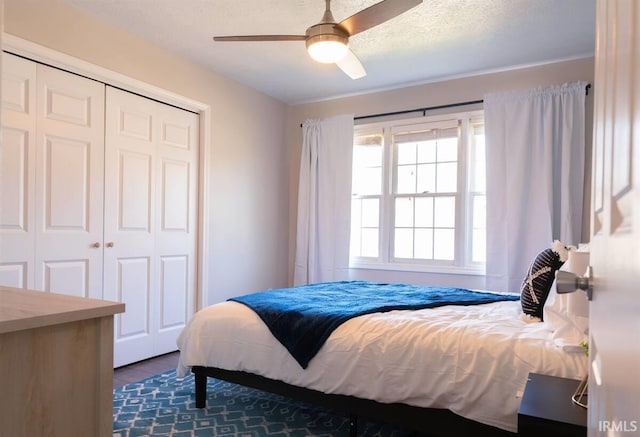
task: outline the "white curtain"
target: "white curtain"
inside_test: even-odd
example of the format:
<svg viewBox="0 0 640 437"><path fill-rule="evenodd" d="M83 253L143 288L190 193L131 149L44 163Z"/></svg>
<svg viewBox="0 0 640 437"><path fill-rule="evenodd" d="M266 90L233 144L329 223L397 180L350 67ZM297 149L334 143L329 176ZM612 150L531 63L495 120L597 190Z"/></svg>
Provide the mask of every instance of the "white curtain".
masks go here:
<svg viewBox="0 0 640 437"><path fill-rule="evenodd" d="M348 279L350 228L351 181L353 144L353 115L342 115L323 120L308 120L303 123L303 139L299 180L296 249L294 277L294 285L340 280Z"/></svg>
<svg viewBox="0 0 640 437"><path fill-rule="evenodd" d="M487 242L486 289L501 291L518 291L529 264L540 251L548 247L555 238L566 244L579 244L581 239L585 153L585 90L587 83L581 81L545 89L489 94L484 96L484 106L487 170Z"/></svg>

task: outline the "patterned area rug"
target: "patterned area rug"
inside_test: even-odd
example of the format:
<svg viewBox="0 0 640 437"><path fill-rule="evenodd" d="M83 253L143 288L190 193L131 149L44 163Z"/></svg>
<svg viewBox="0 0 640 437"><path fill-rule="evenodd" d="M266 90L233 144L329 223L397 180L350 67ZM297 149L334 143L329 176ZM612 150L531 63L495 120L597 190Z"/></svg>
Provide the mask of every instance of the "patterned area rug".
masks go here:
<svg viewBox="0 0 640 437"><path fill-rule="evenodd" d="M285 397L210 378L208 378L207 409L195 409L195 387L193 375L180 379L176 378L175 369L135 383L129 384L114 390L114 412L113 437L158 437L162 436L183 437L257 437L266 436L289 437L318 436L334 437L350 435L348 418L333 411L298 402ZM402 437L410 435L407 431L389 425L359 420L359 435L375 437Z"/></svg>

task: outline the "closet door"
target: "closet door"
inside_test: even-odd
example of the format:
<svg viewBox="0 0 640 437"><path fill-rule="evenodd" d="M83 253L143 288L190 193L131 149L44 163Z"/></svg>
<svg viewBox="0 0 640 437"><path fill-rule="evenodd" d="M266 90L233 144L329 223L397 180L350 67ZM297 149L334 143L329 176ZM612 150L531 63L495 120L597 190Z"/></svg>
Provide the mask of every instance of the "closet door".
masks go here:
<svg viewBox="0 0 640 437"><path fill-rule="evenodd" d="M5 53L3 57L2 70L2 124L0 150L0 285L21 288L34 288L35 241L34 220L35 194L35 142L36 120L36 63Z"/></svg>
<svg viewBox="0 0 640 437"><path fill-rule="evenodd" d="M0 285L41 290L87 297L102 298L102 269L104 117L104 85L87 79L8 54L3 54L3 122L0 167Z"/></svg>
<svg viewBox="0 0 640 437"><path fill-rule="evenodd" d="M176 350L176 337L193 312L195 288L196 184L198 126L197 115L107 86L105 177L105 233L104 298L126 303L126 312L115 318L115 367Z"/></svg>
<svg viewBox="0 0 640 437"><path fill-rule="evenodd" d="M102 298L102 273L104 146L104 84L38 64L37 69L37 118L36 141L35 236L36 240L35 289L84 297Z"/></svg>
<svg viewBox="0 0 640 437"><path fill-rule="evenodd" d="M177 350L176 338L193 314L195 308L196 276L197 196L199 135L198 114L167 105L157 104L156 111L158 143L156 153L156 168L157 206L155 242L156 246L159 308L154 341L154 354L156 355Z"/></svg>

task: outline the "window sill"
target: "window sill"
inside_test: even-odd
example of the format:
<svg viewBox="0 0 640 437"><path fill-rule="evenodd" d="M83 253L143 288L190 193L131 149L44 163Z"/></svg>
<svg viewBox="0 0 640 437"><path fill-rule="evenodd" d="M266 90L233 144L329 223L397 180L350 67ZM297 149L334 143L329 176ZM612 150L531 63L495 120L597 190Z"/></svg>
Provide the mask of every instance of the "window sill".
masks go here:
<svg viewBox="0 0 640 437"><path fill-rule="evenodd" d="M399 271L424 273L445 274L465 275L474 276L485 276L485 270L484 266L480 267L472 267L444 266L417 264L385 263L371 261L351 260L349 267L351 269L384 270L389 271Z"/></svg>

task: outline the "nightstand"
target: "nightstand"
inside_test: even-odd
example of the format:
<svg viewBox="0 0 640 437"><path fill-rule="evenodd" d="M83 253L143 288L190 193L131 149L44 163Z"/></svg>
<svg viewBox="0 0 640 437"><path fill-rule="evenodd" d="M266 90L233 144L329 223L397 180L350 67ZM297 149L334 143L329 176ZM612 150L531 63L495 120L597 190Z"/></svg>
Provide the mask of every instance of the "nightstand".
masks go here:
<svg viewBox="0 0 640 437"><path fill-rule="evenodd" d="M573 403L571 398L580 381L576 380L539 374L530 372L518 412L518 435L535 437L542 436L583 437L587 435L587 410Z"/></svg>

